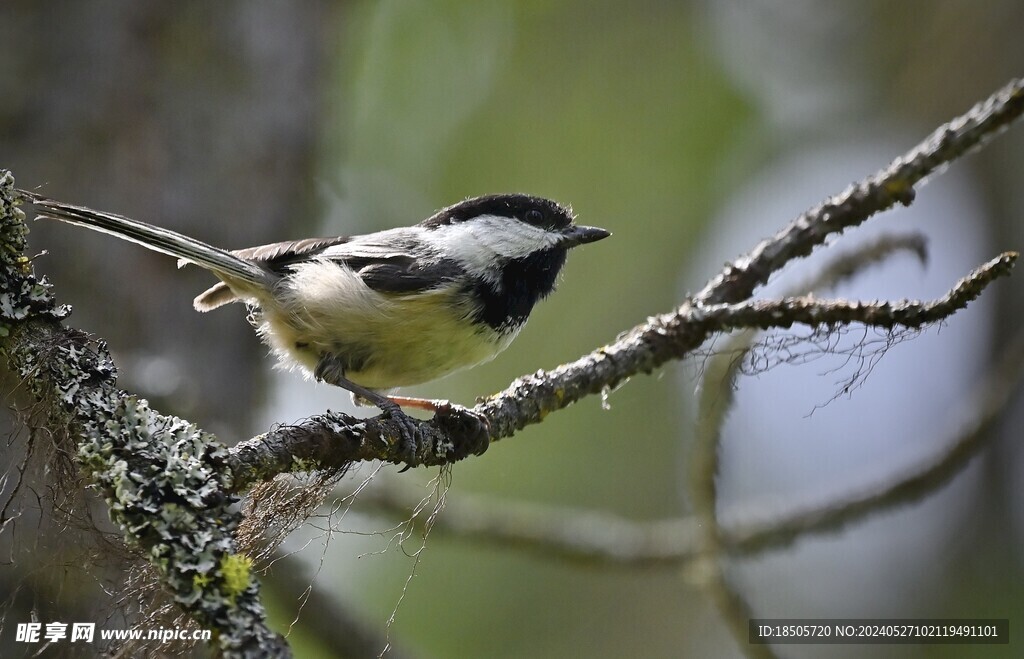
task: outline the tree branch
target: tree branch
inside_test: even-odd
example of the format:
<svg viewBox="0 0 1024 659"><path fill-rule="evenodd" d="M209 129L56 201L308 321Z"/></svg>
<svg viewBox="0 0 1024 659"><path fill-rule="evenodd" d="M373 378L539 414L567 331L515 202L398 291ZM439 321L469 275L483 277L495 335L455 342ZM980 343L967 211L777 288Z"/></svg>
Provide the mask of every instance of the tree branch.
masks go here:
<svg viewBox="0 0 1024 659"><path fill-rule="evenodd" d="M37 280L24 253L26 230L9 172L0 172L0 334L6 361L39 403L37 413L46 415L57 442L64 443L105 498L113 521L119 525L128 543L140 550L156 568L163 585L179 606L203 627L216 631L216 646L224 656L290 656L286 643L268 628L257 581L251 576L249 559L236 553L233 534L242 518L225 492L231 476L225 468L226 449L211 436L179 418L158 415L143 401L116 388L116 370L104 344L61 324L69 308L57 305L45 280Z"/></svg>
<svg viewBox="0 0 1024 659"><path fill-rule="evenodd" d="M996 279L1009 274L1018 258L1017 252L1007 252L984 264L956 283L952 289L939 299L926 303L910 301L864 303L841 300L820 300L810 296L709 306L693 310L691 322L708 322L714 328L711 333L750 328L765 329L790 327L794 324L803 324L808 326L862 324L889 329L898 327L918 328L946 319L980 296L984 289Z"/></svg>
<svg viewBox="0 0 1024 659"><path fill-rule="evenodd" d="M787 326L785 317L770 318L779 308L743 306L730 310L716 305L741 302L791 260L809 254L831 234L857 225L897 203L910 204L917 185L955 159L986 143L1024 113L1024 80L1017 79L944 126L886 168L800 216L773 237L763 242L714 277L690 302L671 313L654 317L620 336L618 340L571 363L517 379L504 391L488 398L472 410L490 421L490 441L503 439L586 396L602 392L639 373L649 373L670 360L683 358L718 330L702 322L700 313L745 316L758 327ZM333 469L355 460L376 459L398 463L402 458L396 445L397 429L389 420L377 418L367 420L331 412L263 434L232 449L228 464L234 476L232 490L239 491L282 472L311 469ZM836 302L830 311L819 304L794 303L794 311L810 322L872 322L879 320L915 327L946 317L974 295L959 287L931 307L914 303L863 305ZM468 441L448 420L435 419L417 424L423 440L414 462L420 465L446 464L466 457ZM983 286L1012 266L1015 255L1007 253L990 263L972 286Z"/></svg>
<svg viewBox="0 0 1024 659"><path fill-rule="evenodd" d="M693 298L696 304L718 304L745 300L774 273L794 259L807 256L831 235L861 224L874 215L898 204L908 206L916 196L915 186L931 175L942 171L950 162L984 145L1004 130L1024 113L1024 79L1014 79L987 99L975 105L968 112L940 127L915 147L883 169L799 216L774 236L760 243L750 252L729 265Z"/></svg>
<svg viewBox="0 0 1024 659"><path fill-rule="evenodd" d="M615 386L637 373L646 373L673 358L681 357L717 333L742 328L784 328L800 322L812 326L858 323L887 328L920 328L947 318L973 300L994 280L1010 273L1018 254L1007 252L970 273L942 298L927 303L911 301L870 303L823 300L807 297L699 307L687 302L674 312L653 318L622 336L618 341L557 369L519 378L509 388L472 408L473 413L489 419L492 441L511 436L514 432L581 398ZM385 438L392 432L386 419L358 419L342 413L328 413L270 431L229 450L228 466L234 477L231 489L238 492L257 482L288 471L340 468L353 461L375 459L396 462L402 460L399 447ZM421 465L449 464L455 452L446 418L418 423L425 440L418 456Z"/></svg>

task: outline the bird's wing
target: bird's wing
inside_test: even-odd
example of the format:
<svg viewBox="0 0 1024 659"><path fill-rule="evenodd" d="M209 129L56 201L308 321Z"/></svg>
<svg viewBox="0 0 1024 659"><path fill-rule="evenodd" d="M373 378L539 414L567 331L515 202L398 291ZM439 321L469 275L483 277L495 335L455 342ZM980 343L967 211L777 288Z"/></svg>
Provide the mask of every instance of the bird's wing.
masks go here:
<svg viewBox="0 0 1024 659"><path fill-rule="evenodd" d="M314 256L328 247L348 242L350 237L340 236L338 237L314 238L292 241L285 241L231 251L232 256L258 264L273 272L280 274L295 262ZM219 282L195 298L194 307L197 311L206 312L240 299L224 282ZM186 265L187 261L179 260L179 267Z"/></svg>
<svg viewBox="0 0 1024 659"><path fill-rule="evenodd" d="M376 291L383 293L401 294L418 292L442 287L459 276L461 269L452 261L427 261L401 257L369 261L359 260L349 263L367 286Z"/></svg>
<svg viewBox="0 0 1024 659"><path fill-rule="evenodd" d="M347 236L311 238L299 240L279 242L232 251L233 255L243 259L256 261L275 271L283 269L297 261L306 259L323 251L329 247L346 243L353 239Z"/></svg>
<svg viewBox="0 0 1024 659"><path fill-rule="evenodd" d="M457 278L463 272L454 262L442 258L436 253L424 251L424 245L404 228L389 231L386 241L381 234L351 237L317 238L282 242L232 251L239 258L257 262L271 271L283 274L295 264L314 258L328 259L351 268L369 288L381 293L392 294L408 294L442 287ZM208 311L238 299L224 283L218 283L196 298L194 305L197 310Z"/></svg>
<svg viewBox="0 0 1024 659"><path fill-rule="evenodd" d="M386 241L381 239L381 234L358 237L349 242L330 246L322 251L319 256L344 264L356 272L367 286L380 293L405 294L438 288L458 277L462 270L453 262L443 258L407 230L400 229L389 231Z"/></svg>

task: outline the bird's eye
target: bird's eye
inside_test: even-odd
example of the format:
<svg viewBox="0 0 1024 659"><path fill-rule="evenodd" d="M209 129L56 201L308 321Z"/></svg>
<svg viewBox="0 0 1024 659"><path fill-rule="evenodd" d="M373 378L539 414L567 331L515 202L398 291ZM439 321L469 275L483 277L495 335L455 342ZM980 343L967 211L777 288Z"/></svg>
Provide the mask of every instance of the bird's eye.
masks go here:
<svg viewBox="0 0 1024 659"><path fill-rule="evenodd" d="M532 209L526 212L526 220L531 224L535 225L540 223L543 219L543 214L540 210Z"/></svg>

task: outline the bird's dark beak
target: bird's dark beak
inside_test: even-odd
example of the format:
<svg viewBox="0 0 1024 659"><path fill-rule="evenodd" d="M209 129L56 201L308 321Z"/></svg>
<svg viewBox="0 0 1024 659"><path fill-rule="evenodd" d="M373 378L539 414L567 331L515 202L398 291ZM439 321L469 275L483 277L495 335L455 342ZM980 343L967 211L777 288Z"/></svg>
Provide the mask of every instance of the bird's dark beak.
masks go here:
<svg viewBox="0 0 1024 659"><path fill-rule="evenodd" d="M611 233L601 228L585 226L571 226L562 232L562 239L559 244L563 247L569 248L588 243L592 243L610 236Z"/></svg>

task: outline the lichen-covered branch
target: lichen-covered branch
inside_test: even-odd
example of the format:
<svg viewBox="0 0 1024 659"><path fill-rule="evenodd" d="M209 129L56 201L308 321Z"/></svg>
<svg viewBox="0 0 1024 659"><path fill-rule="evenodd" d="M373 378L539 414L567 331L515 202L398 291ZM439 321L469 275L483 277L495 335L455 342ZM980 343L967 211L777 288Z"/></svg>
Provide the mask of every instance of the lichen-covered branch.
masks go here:
<svg viewBox="0 0 1024 659"><path fill-rule="evenodd" d="M287 656L288 650L282 638L267 628L265 612L247 558L236 553L233 533L241 518L226 493L231 476L227 468L228 452L215 438L183 420L158 414L143 401L116 388L116 371L104 344L61 324L68 310L56 304L45 280L37 280L24 254L26 229L9 172L0 172L0 345L9 368L20 377L49 419L48 426L58 432L70 432L66 437L90 481L96 485L108 504L111 519L119 525L127 541L148 559L179 606L200 626L214 631L216 647L223 656Z"/></svg>

